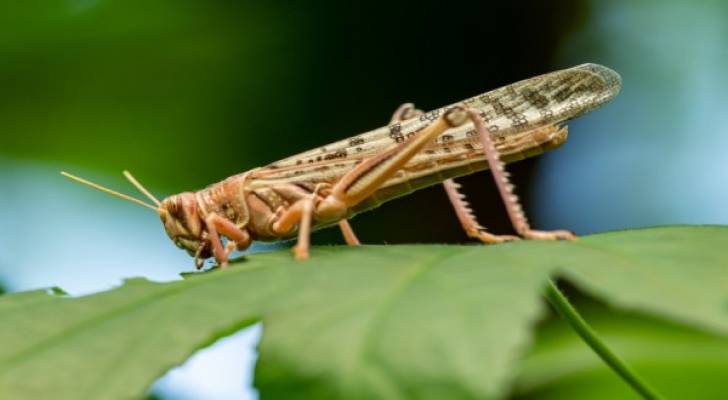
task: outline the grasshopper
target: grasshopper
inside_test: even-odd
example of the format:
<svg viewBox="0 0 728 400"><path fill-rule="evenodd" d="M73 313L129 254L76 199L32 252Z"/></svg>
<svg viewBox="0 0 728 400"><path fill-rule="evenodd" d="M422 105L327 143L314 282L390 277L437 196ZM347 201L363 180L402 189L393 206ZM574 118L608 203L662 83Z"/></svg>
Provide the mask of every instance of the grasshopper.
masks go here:
<svg viewBox="0 0 728 400"><path fill-rule="evenodd" d="M124 171L126 178L154 204L117 192L81 178L62 172L64 176L91 187L155 210L159 215L167 234L174 243L194 257L197 268L201 268L205 260L213 256L221 267L226 267L231 251L247 249L254 240L273 241L299 236L293 250L298 260L308 259L311 231L338 224L348 245L359 245L358 240L348 221L355 215L372 209L385 202L442 182L458 219L468 236L486 243L497 243L518 239L520 237L489 234L478 222L454 178L487 169L491 171L515 231L523 238L549 240L576 239L570 231L538 231L531 228L510 183L504 164L540 154L564 143L568 136L564 122L587 113L616 96L621 88L621 77L609 68L594 64L585 64L517 82L430 112L419 111L411 104L404 104L395 111L389 125L233 176L198 191L175 194L160 202L128 172Z"/></svg>

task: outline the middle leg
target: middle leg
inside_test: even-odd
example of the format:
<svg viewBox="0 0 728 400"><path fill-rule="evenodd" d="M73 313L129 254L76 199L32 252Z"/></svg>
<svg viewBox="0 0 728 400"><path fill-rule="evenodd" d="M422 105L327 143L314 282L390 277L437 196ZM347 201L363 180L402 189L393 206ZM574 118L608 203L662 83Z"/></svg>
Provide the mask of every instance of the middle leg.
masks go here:
<svg viewBox="0 0 728 400"><path fill-rule="evenodd" d="M298 224L298 239L296 244L292 249L297 260L303 260L307 259L309 255L310 239L310 233L317 193L316 189L311 195L296 202L289 208L281 213L279 218L273 223L272 228L273 231L280 234L285 234L292 231Z"/></svg>
<svg viewBox="0 0 728 400"><path fill-rule="evenodd" d="M347 219L342 219L337 223L340 229L347 245L353 246L360 245L360 242L353 230Z"/></svg>

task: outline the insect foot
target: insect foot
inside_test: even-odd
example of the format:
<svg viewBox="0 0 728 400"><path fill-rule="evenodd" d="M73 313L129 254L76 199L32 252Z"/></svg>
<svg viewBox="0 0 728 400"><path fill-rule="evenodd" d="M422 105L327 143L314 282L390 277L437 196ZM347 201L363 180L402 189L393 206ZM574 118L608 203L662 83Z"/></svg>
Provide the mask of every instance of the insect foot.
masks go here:
<svg viewBox="0 0 728 400"><path fill-rule="evenodd" d="M577 240L577 236L571 232L566 230L546 231L530 230L530 229L522 233L523 237L527 239L538 240L568 240L573 241Z"/></svg>
<svg viewBox="0 0 728 400"><path fill-rule="evenodd" d="M478 240L485 244L496 244L503 243L511 241L517 241L521 239L521 238L517 236L507 235L495 235L481 230L474 232L467 232L469 236Z"/></svg>

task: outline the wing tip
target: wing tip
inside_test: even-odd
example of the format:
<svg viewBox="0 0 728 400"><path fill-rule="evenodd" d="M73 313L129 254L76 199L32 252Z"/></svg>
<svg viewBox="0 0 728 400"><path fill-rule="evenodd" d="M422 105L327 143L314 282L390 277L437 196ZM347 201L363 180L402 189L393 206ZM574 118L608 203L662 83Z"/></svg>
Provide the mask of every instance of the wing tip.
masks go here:
<svg viewBox="0 0 728 400"><path fill-rule="evenodd" d="M620 91L622 83L622 79L619 73L605 66L594 63L586 63L573 68L591 73L599 77L602 82L604 83L606 90L612 94L610 98L616 96Z"/></svg>

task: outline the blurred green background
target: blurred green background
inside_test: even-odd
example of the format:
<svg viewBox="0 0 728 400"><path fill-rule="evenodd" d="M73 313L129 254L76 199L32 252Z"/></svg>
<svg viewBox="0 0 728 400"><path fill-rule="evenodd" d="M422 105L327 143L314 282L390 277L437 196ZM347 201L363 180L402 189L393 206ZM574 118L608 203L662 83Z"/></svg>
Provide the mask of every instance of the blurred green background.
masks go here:
<svg viewBox="0 0 728 400"><path fill-rule="evenodd" d="M293 4L243 1L44 0L31 2L0 1L0 282L10 291L57 285L77 294L103 289L132 274L165 281L192 267L190 260L170 244L152 213L62 180L57 171L64 169L131 193L119 172L129 168L158 196L200 188L228 176L339 139L384 125L398 104L410 101L427 110L530 76L586 62L602 63L622 73L624 89L615 102L571 124L571 138L565 146L545 156L511 166L517 188L536 227L570 229L582 234L611 229L674 223L728 223L727 190L728 105L728 7L724 1L627 1L574 0L503 2L355 2L311 1ZM433 188L393 202L352 221L364 242L466 242L441 188ZM158 391L160 397L248 397L241 376L250 374L250 344L260 332L258 327L217 350L217 358L178 369ZM489 175L479 174L461 180L483 224L496 233L512 232ZM338 232L315 234L314 243L341 243Z"/></svg>
<svg viewBox="0 0 728 400"><path fill-rule="evenodd" d="M72 170L83 169L111 174L105 183L123 183L116 174L126 167L161 195L199 188L228 176L336 140L385 125L395 107L412 100L422 109L432 109L562 65L553 56L561 36L576 26L585 6L568 1L558 8L538 2L493 6L475 2L450 9L437 2L404 3L376 2L355 3L325 2L285 5L224 1L124 1L46 1L42 6L10 5L0 21L8 33L2 42L2 154L17 159L54 162ZM357 228L368 241L442 241L463 240L442 190L405 200L383 209L380 217L357 218ZM510 229L498 202L479 198L485 211L490 204L498 209L489 225L499 232ZM490 182L480 177L472 191L493 194ZM520 181L528 180L530 167L519 167ZM67 184L68 191L80 190ZM99 201L115 201L98 196Z"/></svg>

